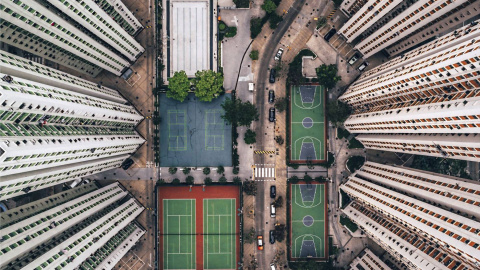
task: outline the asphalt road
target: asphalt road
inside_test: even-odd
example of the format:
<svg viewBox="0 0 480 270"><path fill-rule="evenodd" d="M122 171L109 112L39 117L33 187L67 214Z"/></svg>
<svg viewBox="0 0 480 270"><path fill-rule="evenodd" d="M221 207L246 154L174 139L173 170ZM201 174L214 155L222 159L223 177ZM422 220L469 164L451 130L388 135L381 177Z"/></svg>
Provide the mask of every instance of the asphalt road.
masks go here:
<svg viewBox="0 0 480 270"><path fill-rule="evenodd" d="M278 44L288 29L299 13L306 0L297 0L288 11L283 20L278 26L272 36L266 44L264 52L259 60L259 70L256 83L255 102L260 116L255 125L255 133L264 135L269 132L273 132L273 128L268 129L272 124L268 122L268 108L271 106L266 106L265 94L265 90L268 85L268 77L269 73L268 68L273 59ZM267 269L274 256L275 252L272 245L268 242L268 231L274 227L274 219L270 219L269 207L271 200L269 197L269 189L273 182L267 181L259 181L257 184L257 191L255 211L256 215L256 228L257 235L263 235L265 242L265 246L263 251L257 251L258 269ZM267 155L254 155L254 164L273 164L275 160L275 156L271 157ZM267 145L266 136L257 136L256 148L259 149Z"/></svg>

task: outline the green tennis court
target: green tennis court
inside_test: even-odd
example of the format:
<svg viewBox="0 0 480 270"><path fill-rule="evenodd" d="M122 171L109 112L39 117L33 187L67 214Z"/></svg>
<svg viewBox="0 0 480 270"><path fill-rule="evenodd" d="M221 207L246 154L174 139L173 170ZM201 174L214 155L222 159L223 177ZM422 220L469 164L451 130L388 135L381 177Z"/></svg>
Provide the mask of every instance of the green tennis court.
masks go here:
<svg viewBox="0 0 480 270"><path fill-rule="evenodd" d="M236 269L236 203L235 199L204 199L203 204L204 248L203 252L204 258L204 269Z"/></svg>
<svg viewBox="0 0 480 270"><path fill-rule="evenodd" d="M299 86L292 86L290 96L290 122L290 161L317 162L323 161L326 159L325 155L326 151L325 146L325 96L324 87L320 85L303 85Z"/></svg>
<svg viewBox="0 0 480 270"><path fill-rule="evenodd" d="M163 199L163 224L164 240L163 244L164 260L164 264L163 269L196 269L195 232L195 199Z"/></svg>
<svg viewBox="0 0 480 270"><path fill-rule="evenodd" d="M291 258L326 258L326 219L325 210L326 206L325 189L325 184L291 184L291 236Z"/></svg>

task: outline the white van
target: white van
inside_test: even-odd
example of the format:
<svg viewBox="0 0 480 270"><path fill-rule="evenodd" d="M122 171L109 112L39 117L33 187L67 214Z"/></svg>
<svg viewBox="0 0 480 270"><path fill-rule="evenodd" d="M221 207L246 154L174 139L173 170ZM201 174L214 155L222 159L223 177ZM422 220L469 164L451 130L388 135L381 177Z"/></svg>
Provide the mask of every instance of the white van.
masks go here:
<svg viewBox="0 0 480 270"><path fill-rule="evenodd" d="M270 265L271 270L276 270L275 266L272 262Z"/></svg>
<svg viewBox="0 0 480 270"><path fill-rule="evenodd" d="M254 83L249 83L249 91L253 92L254 90Z"/></svg>
<svg viewBox="0 0 480 270"><path fill-rule="evenodd" d="M276 212L275 205L273 204L271 204L271 209L270 207L271 211L271 216L272 218L276 217Z"/></svg>

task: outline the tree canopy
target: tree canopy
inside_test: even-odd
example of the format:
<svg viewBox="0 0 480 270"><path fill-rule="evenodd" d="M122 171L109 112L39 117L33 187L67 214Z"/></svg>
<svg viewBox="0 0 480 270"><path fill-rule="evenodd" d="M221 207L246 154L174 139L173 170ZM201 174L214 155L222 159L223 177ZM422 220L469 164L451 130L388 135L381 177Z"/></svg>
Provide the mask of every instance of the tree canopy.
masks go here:
<svg viewBox="0 0 480 270"><path fill-rule="evenodd" d="M287 98L282 97L280 98L278 98L275 103L275 108L279 111L277 112L282 112L286 110L288 103L286 99Z"/></svg>
<svg viewBox="0 0 480 270"><path fill-rule="evenodd" d="M346 104L339 101L332 101L327 103L326 110L327 117L330 122L335 126L341 125L349 116L351 114L351 110L349 106Z"/></svg>
<svg viewBox="0 0 480 270"><path fill-rule="evenodd" d="M250 129L248 129L245 134L244 140L246 144L254 144L256 141L256 133Z"/></svg>
<svg viewBox="0 0 480 270"><path fill-rule="evenodd" d="M221 116L227 123L234 125L245 126L249 126L253 121L257 121L259 119L259 115L257 109L253 104L248 101L244 102L238 99L232 99L226 98L223 104L221 105L224 110L225 114Z"/></svg>
<svg viewBox="0 0 480 270"><path fill-rule="evenodd" d="M265 0L263 5L260 7L268 13L270 13L274 12L277 7L277 5L271 0Z"/></svg>
<svg viewBox="0 0 480 270"><path fill-rule="evenodd" d="M336 65L332 64L328 65L322 64L321 66L316 69L317 77L319 81L319 83L329 89L335 87L336 83L341 80L341 76L337 76L338 69Z"/></svg>
<svg viewBox="0 0 480 270"><path fill-rule="evenodd" d="M188 92L190 88L190 82L185 71L179 71L174 73L173 77L172 77L167 81L169 81L168 90L166 94L167 97L170 98L183 102L186 97L188 96Z"/></svg>
<svg viewBox="0 0 480 270"><path fill-rule="evenodd" d="M222 73L217 73L211 70L203 70L201 71L197 71L195 75L196 77L195 94L197 98L201 101L210 101L217 97L222 91L223 81L224 79Z"/></svg>

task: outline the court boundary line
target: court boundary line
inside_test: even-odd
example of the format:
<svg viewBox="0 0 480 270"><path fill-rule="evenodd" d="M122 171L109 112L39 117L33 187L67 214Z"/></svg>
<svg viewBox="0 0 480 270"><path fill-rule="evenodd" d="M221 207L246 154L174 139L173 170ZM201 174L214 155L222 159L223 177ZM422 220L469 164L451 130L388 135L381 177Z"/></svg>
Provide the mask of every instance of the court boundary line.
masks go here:
<svg viewBox="0 0 480 270"><path fill-rule="evenodd" d="M221 123L213 122L215 123L209 123L208 118L209 113L214 115L214 120L216 120L217 113L220 113L220 117L222 113L222 110L218 109L206 109L205 112L205 150L210 151L224 151L225 149L225 138L224 134L226 129L222 128L222 134L220 135L208 135L210 130L209 126L212 125L217 125ZM214 146L212 147L208 147L207 140L211 137L215 138L214 139ZM221 142L222 146L220 147L216 147L216 137L221 138ZM224 126L225 122L221 117L220 119L224 122L220 125Z"/></svg>
<svg viewBox="0 0 480 270"><path fill-rule="evenodd" d="M322 261L324 262L328 260L329 249L328 246L328 229L327 208L328 200L327 202L328 192L328 188L326 183L315 182L312 185L324 186L319 189L324 191L325 196L323 196L324 200L323 216L324 220L323 225L323 234L317 236L320 240L320 244L319 248L323 248L323 257L316 257L311 259L318 261ZM291 204L286 206L288 207L287 212L290 216L290 224L289 235L287 243L293 248L295 243L295 239L293 239L293 225L292 221L293 215L293 208L294 204ZM303 259L300 257L294 257L298 254L296 249L290 249L290 251L287 255L289 261L298 261ZM294 190L297 188L292 186L297 185L308 184L302 180L300 183L294 183L296 184L289 183L289 196L291 201L293 196L296 196ZM324 237L324 241L321 240L321 237ZM316 256L321 256L320 254ZM323 241L323 245L321 244Z"/></svg>
<svg viewBox="0 0 480 270"><path fill-rule="evenodd" d="M230 262L235 269L236 265L236 240L237 229L236 226L236 198L203 198L202 202L204 211L203 214L204 218L206 215L207 230L207 234L205 234L205 221L203 225L204 229L204 245L203 249L204 257L203 269L210 269L208 266L208 258L210 254L228 254L230 258ZM228 216L230 217L230 221L231 229L235 232L232 234L226 236L233 236L231 243L232 247L231 252L219 252L210 253L208 249L208 236L210 236L208 228L210 223L208 217L219 217L218 221L219 223L219 232L221 227L221 217L226 217ZM208 201L214 201L216 200L226 200L230 201L230 208L231 215L209 215L209 206ZM219 251L221 246L221 234L219 234ZM207 209L205 212L205 208Z"/></svg>
<svg viewBox="0 0 480 270"><path fill-rule="evenodd" d="M167 124L168 126L168 139L175 137L176 138L177 146L173 148L174 147L171 147L169 140L168 142L168 150L171 151L179 151L177 152L183 151L187 151L188 145L187 126L186 119L187 115L186 110L182 110L172 109L171 110L167 110L167 114L168 120ZM181 126L183 125L184 135L182 136L171 136L170 131L171 133L171 126L175 126L173 125ZM179 112L183 112L184 118L183 124L178 122L174 123L175 124L170 123L170 115L174 113L177 121ZM185 147L179 148L178 145L178 139L179 137L183 137L185 141L184 146Z"/></svg>
<svg viewBox="0 0 480 270"><path fill-rule="evenodd" d="M167 216L166 220L164 217L163 228L164 233L165 231L166 241L164 238L163 245L163 255L164 263L163 269L172 269L168 267L168 261L169 255L183 255L190 254L190 265L188 266L193 266L193 268L185 268L188 269L195 269L196 263L196 252L198 251L193 252L193 247L196 246L196 226L193 224L196 218L192 217L196 210L196 199L190 199L187 198L183 199L163 199L162 202L165 210L163 216ZM190 235L190 253L184 253L180 252L174 253L168 253L168 235L169 237L168 230L164 229L168 227L168 223L169 217L179 217L179 222L178 227L180 232L181 224L181 217L186 217L189 216L190 218L190 229L192 233ZM176 201L189 201L190 209L190 215L169 215L168 212L168 201ZM181 248L181 241L180 237L182 234L178 233L179 241L179 252Z"/></svg>
<svg viewBox="0 0 480 270"><path fill-rule="evenodd" d="M320 154L319 159L309 161L315 164L323 164L328 162L327 157L327 141L326 143L328 125L326 125L327 121L326 112L325 114L326 106L325 102L326 100L327 89L323 85L315 84L308 84L296 85L291 86L289 90L287 95L290 96L289 108L290 110L289 116L287 119L288 123L287 124L289 128L288 133L290 140L290 149L287 153L287 158L289 163L294 164L307 164L307 160L297 159L293 159L294 153L294 148L293 150L294 143L292 142L294 125L299 124L299 122L292 122L293 116L294 106L300 109L305 109L297 104L296 99L296 95L294 91L300 90L300 86L311 86L318 87L320 103L323 107L324 114L323 121L323 134L324 138L323 142L318 138L317 138L320 142ZM324 146L322 150L322 143ZM300 95L300 93L297 94Z"/></svg>

